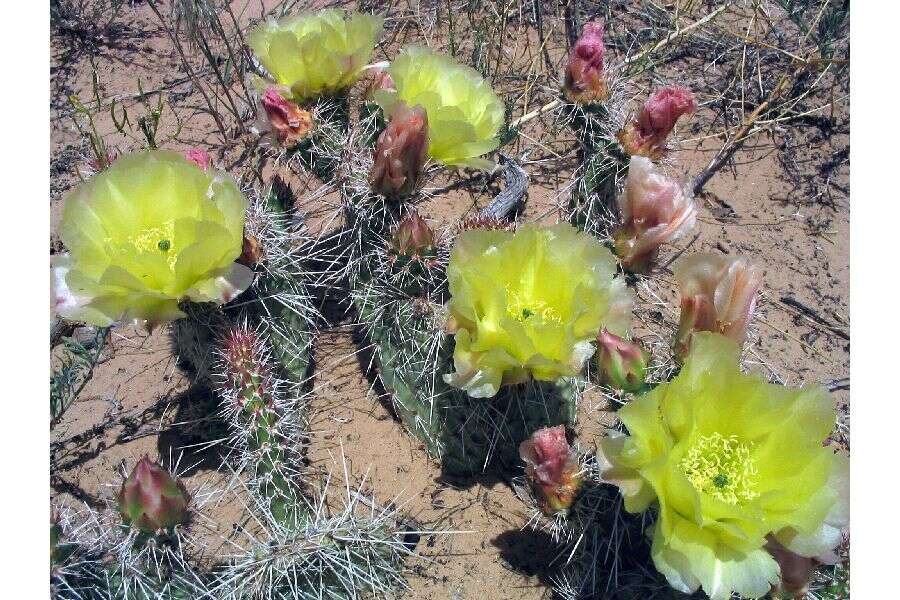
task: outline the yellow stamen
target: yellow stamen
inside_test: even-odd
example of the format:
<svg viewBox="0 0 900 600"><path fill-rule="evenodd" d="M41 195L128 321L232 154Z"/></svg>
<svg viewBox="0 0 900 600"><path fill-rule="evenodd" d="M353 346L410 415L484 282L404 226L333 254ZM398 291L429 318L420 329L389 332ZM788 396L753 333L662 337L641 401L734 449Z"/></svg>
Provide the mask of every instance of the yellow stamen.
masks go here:
<svg viewBox="0 0 900 600"><path fill-rule="evenodd" d="M544 323L552 322L557 324L561 324L562 320L557 310L546 303L545 301L533 299L529 300L523 300L517 292L511 290L508 285L506 289L507 299L507 314L512 318L523 323L532 319L536 319Z"/></svg>
<svg viewBox="0 0 900 600"><path fill-rule="evenodd" d="M760 494L754 490L757 470L750 456L753 445L742 442L734 435L726 437L718 433L714 433L707 436L701 436L680 462L681 469L696 489L729 504L740 504L756 498Z"/></svg>
<svg viewBox="0 0 900 600"><path fill-rule="evenodd" d="M155 253L165 255L169 268L174 269L177 258L177 252L169 252L174 244L174 220L169 220L159 226L142 230L136 234L128 237L125 241L115 244L122 252L129 253L136 252L140 254L149 253ZM111 243L111 239L107 239L107 243Z"/></svg>

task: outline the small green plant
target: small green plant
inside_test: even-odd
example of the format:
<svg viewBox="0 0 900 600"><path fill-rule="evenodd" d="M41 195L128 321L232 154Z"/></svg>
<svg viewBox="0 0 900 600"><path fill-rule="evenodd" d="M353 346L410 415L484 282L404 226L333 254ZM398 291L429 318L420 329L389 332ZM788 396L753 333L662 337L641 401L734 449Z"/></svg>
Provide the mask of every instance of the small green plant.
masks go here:
<svg viewBox="0 0 900 600"><path fill-rule="evenodd" d="M110 330L107 326L94 329L93 337L89 340L82 342L70 337L64 339L64 353L57 368L54 369L50 377L50 428L55 427L61 420L65 412L79 396L92 377L95 368L101 359L108 342Z"/></svg>

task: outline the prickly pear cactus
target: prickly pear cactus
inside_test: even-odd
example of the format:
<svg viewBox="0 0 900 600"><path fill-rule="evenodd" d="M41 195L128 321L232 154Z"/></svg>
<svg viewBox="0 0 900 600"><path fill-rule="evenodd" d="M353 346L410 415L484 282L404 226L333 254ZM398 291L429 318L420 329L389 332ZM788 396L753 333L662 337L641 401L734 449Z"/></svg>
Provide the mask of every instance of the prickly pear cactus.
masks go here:
<svg viewBox="0 0 900 600"><path fill-rule="evenodd" d="M538 427L574 423L579 386L574 380L561 380L554 385L531 383L509 386L489 401L473 399L444 382L442 375L452 371L453 337L444 331L446 318L444 306L448 299L446 268L453 239L461 224L438 234L431 230L413 208L422 197L418 192L404 198L388 198L372 191L366 176L373 170L371 145L375 138L376 121L372 116L351 127L349 165L339 182L344 212L341 280L350 290L352 306L373 349L373 360L396 415L411 433L422 441L428 454L439 461L448 473L469 474L480 472L495 464L514 466L518 444ZM467 226L512 227L506 218L525 194L528 176L511 160L506 167L506 190Z"/></svg>

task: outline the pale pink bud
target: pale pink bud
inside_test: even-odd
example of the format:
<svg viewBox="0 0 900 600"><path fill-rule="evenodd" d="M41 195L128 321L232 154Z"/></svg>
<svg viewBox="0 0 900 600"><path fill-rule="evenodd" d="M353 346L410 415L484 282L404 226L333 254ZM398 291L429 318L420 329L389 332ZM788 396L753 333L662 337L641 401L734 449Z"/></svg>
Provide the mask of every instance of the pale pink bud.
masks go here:
<svg viewBox="0 0 900 600"><path fill-rule="evenodd" d="M570 101L585 104L595 102L602 102L608 98L608 87L604 70L604 57L605 49L603 40L604 30L602 21L586 23L580 37L570 52L569 59L565 74L564 93Z"/></svg>
<svg viewBox="0 0 900 600"><path fill-rule="evenodd" d="M205 173L209 169L212 163L212 160L209 154L204 150L196 148L193 148L186 151L184 155L186 159L197 164Z"/></svg>
<svg viewBox="0 0 900 600"><path fill-rule="evenodd" d="M692 113L696 110L696 103L693 94L686 88L675 86L660 89L645 102L636 120L626 125L618 135L619 141L625 151L632 156L646 156L657 160L664 154L667 139L674 128L677 121L682 115Z"/></svg>
<svg viewBox="0 0 900 600"><path fill-rule="evenodd" d="M567 511L573 503L581 487L580 466L577 455L567 443L564 425L539 429L534 432L530 438L522 442L519 447L520 458L526 463L526 474L539 498L541 509L548 515Z"/></svg>
<svg viewBox="0 0 900 600"><path fill-rule="evenodd" d="M301 108L296 104L286 99L274 88L269 88L262 97L261 104L264 110L273 133L279 143L286 147L292 147L308 136L312 128L312 117L310 112Z"/></svg>
<svg viewBox="0 0 900 600"><path fill-rule="evenodd" d="M371 98L372 94L378 91L396 91L396 87L394 82L387 70L383 68L378 68L373 70L371 81L366 91L366 97Z"/></svg>
<svg viewBox="0 0 900 600"><path fill-rule="evenodd" d="M151 533L161 529L167 529L186 522L188 517L188 509L189 495L182 483L174 478L159 465L145 456L137 464L131 473L121 486L118 497L119 510L125 524L147 533Z"/></svg>
<svg viewBox="0 0 900 600"><path fill-rule="evenodd" d="M391 250L398 255L411 257L416 256L423 256L434 252L435 237L433 232L422 218L414 212L401 221L393 235L391 245Z"/></svg>
<svg viewBox="0 0 900 600"><path fill-rule="evenodd" d="M741 344L744 342L757 299L757 294L762 282L762 274L758 267L744 258L708 253L701 253L686 257L676 264L674 271L680 294L681 312L679 325L674 344L676 359L683 360L689 352L693 331L706 331L719 333Z"/></svg>
<svg viewBox="0 0 900 600"><path fill-rule="evenodd" d="M403 105L398 105L391 115L390 121L379 137L376 146L370 180L373 190L388 197L402 197L411 194L418 184L424 169L428 151L427 116L424 110L418 106L411 109Z"/></svg>
<svg viewBox="0 0 900 600"><path fill-rule="evenodd" d="M613 232L615 250L624 268L632 272L646 272L662 244L677 240L693 227L696 221L697 210L693 199L679 182L666 176L647 157L633 156L630 161L624 194L619 196L618 203L623 224Z"/></svg>

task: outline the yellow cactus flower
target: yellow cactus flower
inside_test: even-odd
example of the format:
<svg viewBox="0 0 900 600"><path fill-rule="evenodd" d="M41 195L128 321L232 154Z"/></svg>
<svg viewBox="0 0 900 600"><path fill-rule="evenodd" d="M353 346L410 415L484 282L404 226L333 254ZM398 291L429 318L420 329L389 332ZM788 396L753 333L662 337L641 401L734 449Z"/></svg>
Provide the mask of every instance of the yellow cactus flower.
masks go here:
<svg viewBox="0 0 900 600"><path fill-rule="evenodd" d="M549 227L524 225L515 232L500 230L468 230L461 233L452 252L447 272L451 297L449 308L452 327L456 329L454 359L455 373L444 375L445 381L477 398L493 397L501 385L522 382L531 378L547 381L578 374L594 350L592 343L602 328L625 336L629 329L633 299L623 280L616 276L616 259L598 240L564 223Z"/></svg>
<svg viewBox="0 0 900 600"><path fill-rule="evenodd" d="M52 256L52 294L56 312L63 317L104 326L123 319L136 319L159 323L185 316L178 308L178 300L188 299L200 302L226 302L248 287L252 280L252 271L234 262L242 250L244 217L247 201L232 178L212 169L206 171L177 152L153 149L117 159L110 167L79 186L66 198L59 234L69 253Z"/></svg>
<svg viewBox="0 0 900 600"><path fill-rule="evenodd" d="M324 95L331 95L344 91L358 80L371 60L375 45L382 32L383 22L381 18L365 14L353 13L345 20L341 11L332 9L311 13L306 13L276 21L268 20L250 34L250 46L262 64L275 79L276 83L290 88L294 100L300 102Z"/></svg>
<svg viewBox="0 0 900 600"><path fill-rule="evenodd" d="M429 157L448 166L465 166L491 170L493 163L479 157L499 147L498 133L504 121L504 104L477 71L450 58L427 49L415 46L404 49L387 70L395 89L383 89L373 92L372 97L389 116L400 103L410 107L421 106L427 113L429 140Z"/></svg>
<svg viewBox="0 0 900 600"><path fill-rule="evenodd" d="M618 412L630 435L602 438L598 455L604 479L619 486L627 511L640 513L656 501L660 513L652 534L652 557L656 567L676 590L691 594L701 587L712 600L730 599L733 592L753 599L764 595L780 581L779 565L766 548L769 535L796 555L812 557L826 553L841 543L841 529L848 521L849 458L822 445L836 422L831 397L819 387L791 388L767 383L762 377L743 374L739 368L739 344L716 333L696 333L686 364L676 378L635 399Z"/></svg>

